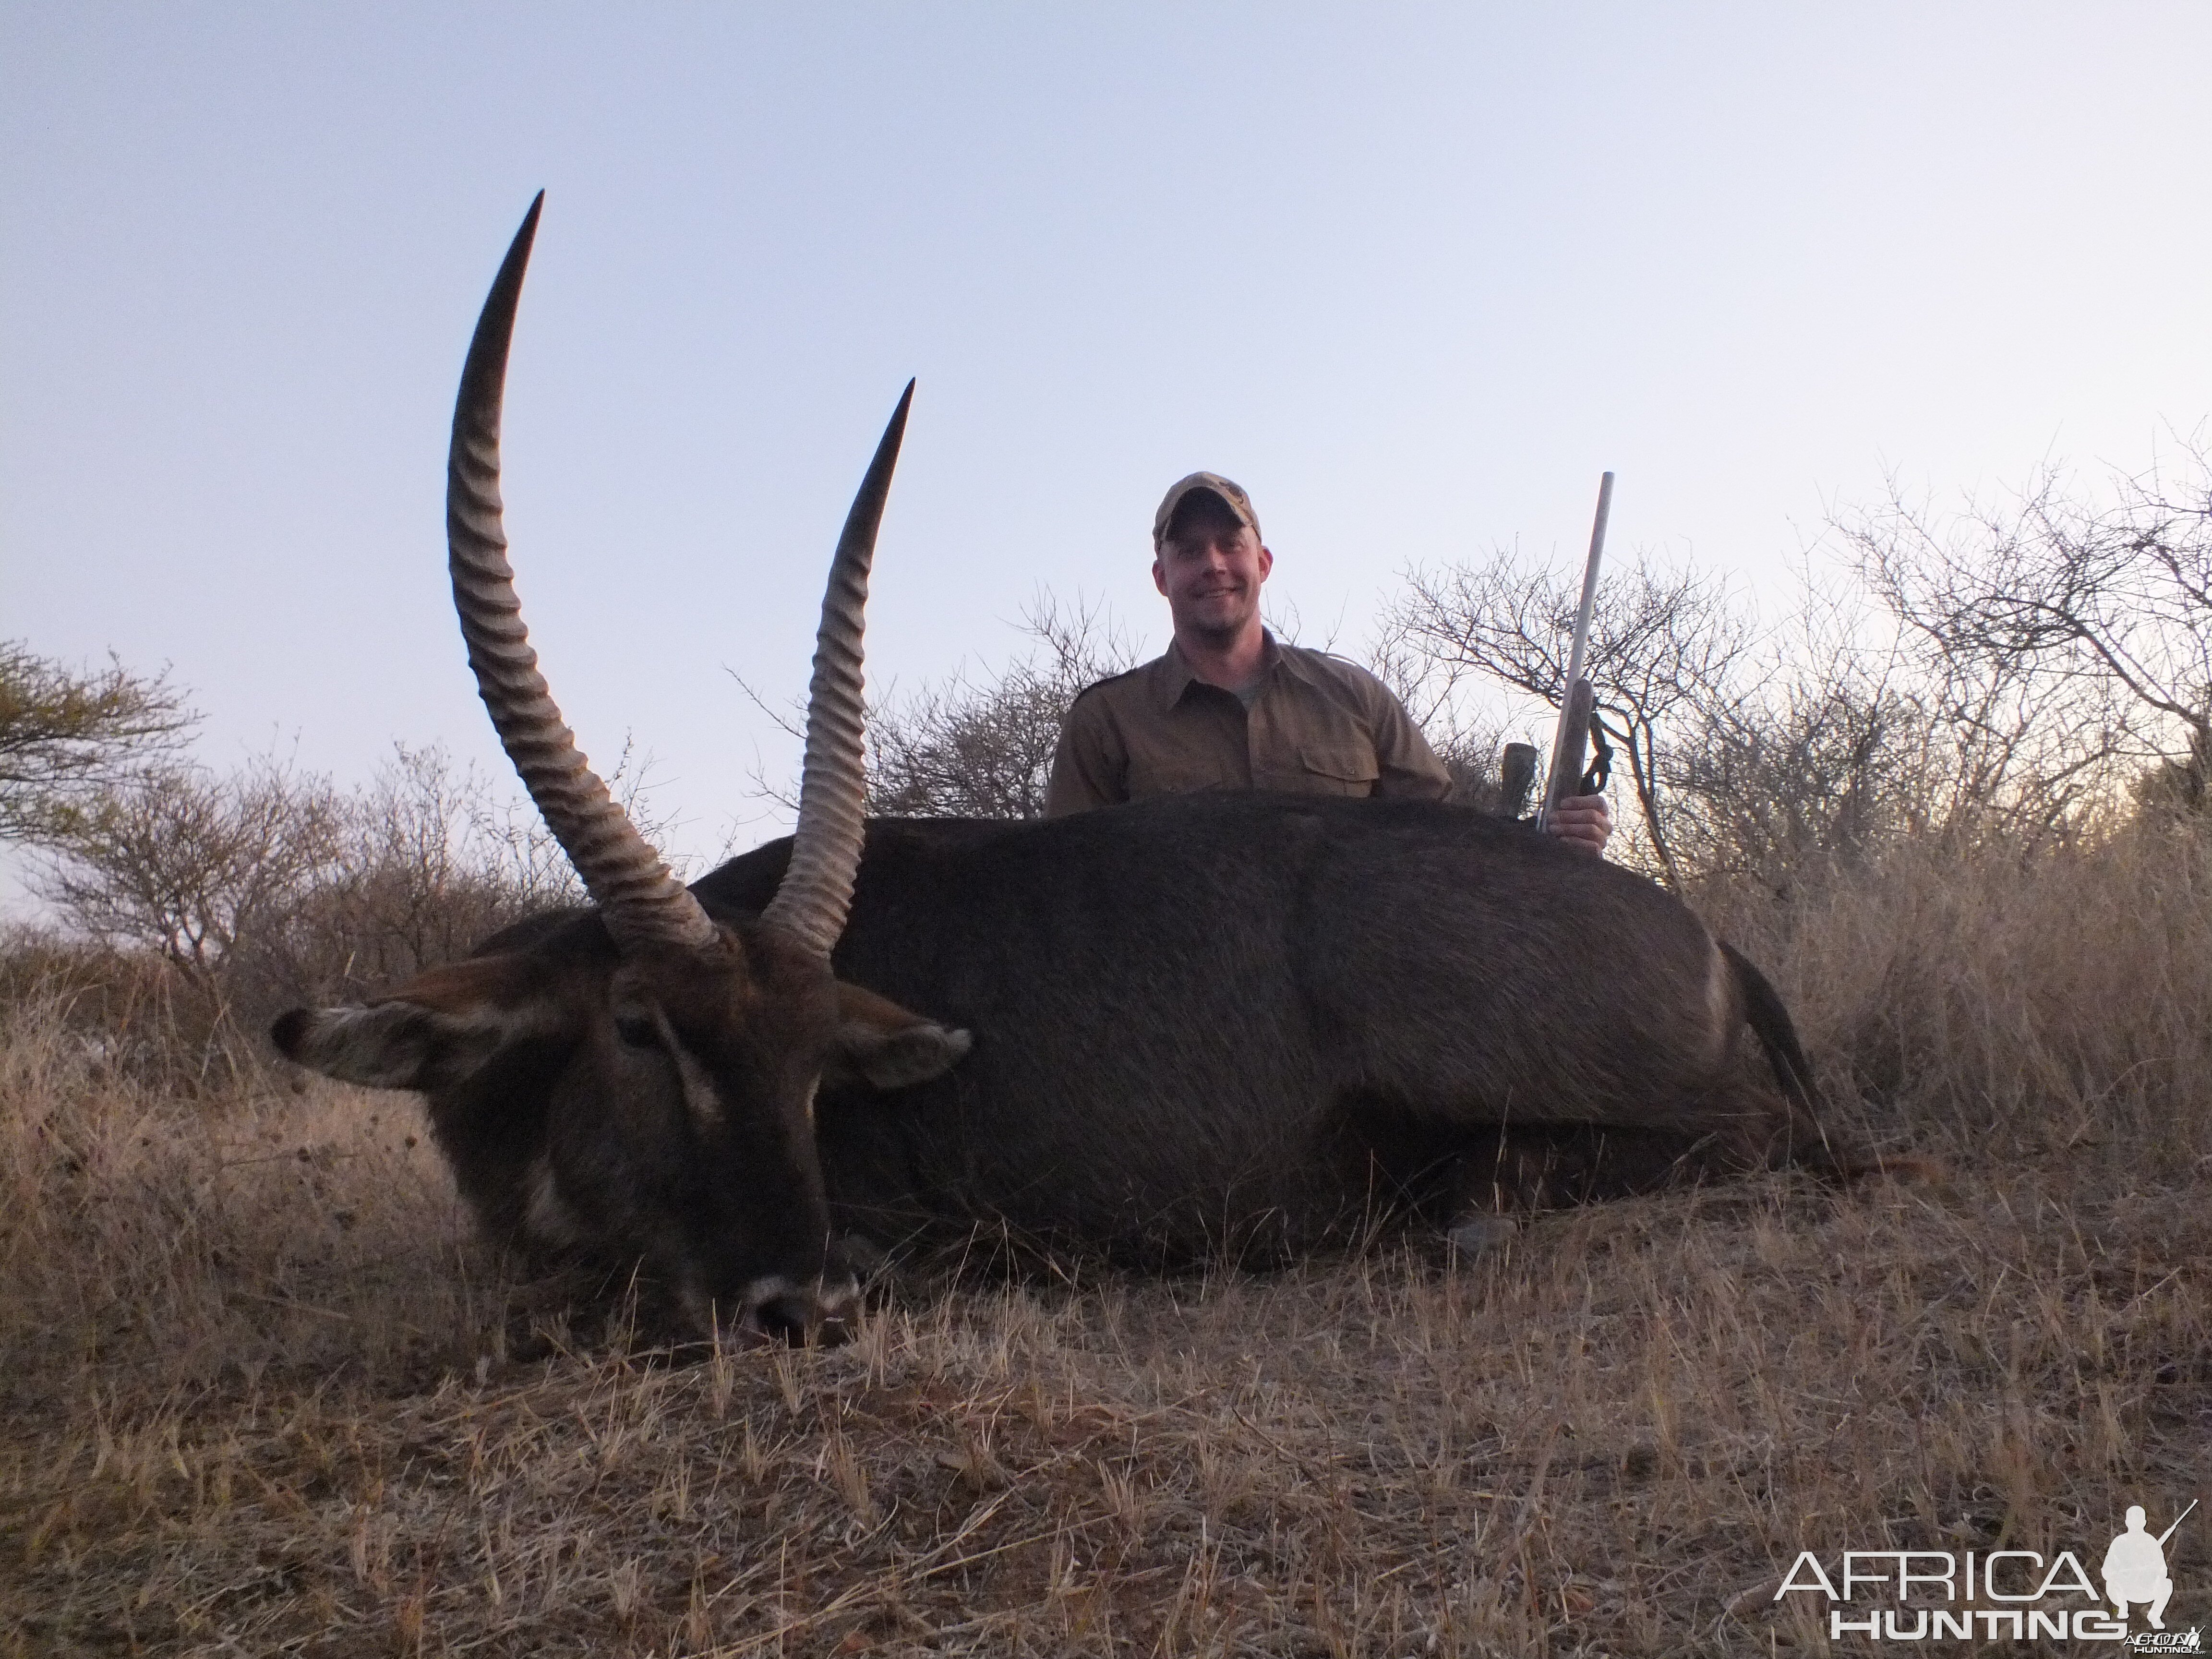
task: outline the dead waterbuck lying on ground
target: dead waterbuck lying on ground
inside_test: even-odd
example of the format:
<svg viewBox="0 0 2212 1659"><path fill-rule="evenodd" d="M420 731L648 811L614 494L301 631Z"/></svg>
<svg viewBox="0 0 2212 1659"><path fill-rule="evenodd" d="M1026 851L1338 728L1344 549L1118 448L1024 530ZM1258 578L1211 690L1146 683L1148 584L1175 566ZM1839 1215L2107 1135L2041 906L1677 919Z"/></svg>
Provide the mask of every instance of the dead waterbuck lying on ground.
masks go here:
<svg viewBox="0 0 2212 1659"><path fill-rule="evenodd" d="M449 464L448 526L454 596L483 696L506 749L595 903L512 927L463 963L424 973L368 1006L291 1011L274 1028L284 1054L336 1079L425 1092L434 1132L477 1215L496 1236L641 1266L695 1329L834 1339L854 1286L830 1246L836 1231L884 1237L975 1226L1161 1261L1217 1252L1269 1255L1310 1247L1387 1206L1430 1207L1440 1218L1641 1188L1675 1176L1800 1163L1834 1172L1786 1012L1758 973L1653 884L1511 823L1444 805L1253 795L1168 797L1048 823L862 820L861 617L873 542L908 408L902 397L854 504L833 562L815 658L798 830L682 888L588 769L541 679L519 614L500 521L498 435L507 343L539 209L533 205L484 306L462 380Z"/></svg>

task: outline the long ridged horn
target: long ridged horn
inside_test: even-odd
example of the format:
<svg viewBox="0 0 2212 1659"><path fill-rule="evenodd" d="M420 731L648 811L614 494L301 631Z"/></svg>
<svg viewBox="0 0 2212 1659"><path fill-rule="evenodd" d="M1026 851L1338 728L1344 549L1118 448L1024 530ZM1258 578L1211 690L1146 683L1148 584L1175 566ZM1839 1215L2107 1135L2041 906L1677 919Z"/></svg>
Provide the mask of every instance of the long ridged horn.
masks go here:
<svg viewBox="0 0 2212 1659"><path fill-rule="evenodd" d="M679 884L590 768L552 699L522 622L503 530L499 445L505 373L520 292L542 208L541 191L514 240L479 317L467 357L453 419L447 492L449 564L454 598L472 672L499 738L550 830L564 849L618 945L626 950L647 944L702 951L717 939L717 929L695 898Z"/></svg>
<svg viewBox="0 0 2212 1659"><path fill-rule="evenodd" d="M826 960L843 929L861 851L866 790L862 659L864 611L874 546L915 389L910 380L885 429L845 522L825 587L811 684L798 820L787 871L763 916L796 934Z"/></svg>

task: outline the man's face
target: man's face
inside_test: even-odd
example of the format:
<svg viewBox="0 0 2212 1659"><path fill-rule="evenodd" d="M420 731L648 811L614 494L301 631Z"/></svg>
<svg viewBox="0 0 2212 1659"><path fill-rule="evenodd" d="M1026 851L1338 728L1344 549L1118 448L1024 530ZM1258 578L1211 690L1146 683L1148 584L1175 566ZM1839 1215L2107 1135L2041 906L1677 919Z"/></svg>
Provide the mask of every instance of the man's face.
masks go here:
<svg viewBox="0 0 2212 1659"><path fill-rule="evenodd" d="M1176 629L1226 643L1238 636L1258 615L1261 587L1272 568L1272 555L1254 532L1217 501L1206 498L1194 501L1179 516L1170 537L1163 543L1152 568L1157 588L1168 600Z"/></svg>

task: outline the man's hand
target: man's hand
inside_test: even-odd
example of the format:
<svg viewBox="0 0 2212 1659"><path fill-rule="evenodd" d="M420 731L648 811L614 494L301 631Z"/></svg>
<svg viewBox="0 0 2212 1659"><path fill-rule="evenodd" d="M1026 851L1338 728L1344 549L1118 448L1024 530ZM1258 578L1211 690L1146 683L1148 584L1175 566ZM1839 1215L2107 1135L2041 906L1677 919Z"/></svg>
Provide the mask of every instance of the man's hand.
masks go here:
<svg viewBox="0 0 2212 1659"><path fill-rule="evenodd" d="M1612 830L1609 810L1603 794L1565 798L1552 808L1547 822L1547 832L1565 839L1579 849L1601 857Z"/></svg>

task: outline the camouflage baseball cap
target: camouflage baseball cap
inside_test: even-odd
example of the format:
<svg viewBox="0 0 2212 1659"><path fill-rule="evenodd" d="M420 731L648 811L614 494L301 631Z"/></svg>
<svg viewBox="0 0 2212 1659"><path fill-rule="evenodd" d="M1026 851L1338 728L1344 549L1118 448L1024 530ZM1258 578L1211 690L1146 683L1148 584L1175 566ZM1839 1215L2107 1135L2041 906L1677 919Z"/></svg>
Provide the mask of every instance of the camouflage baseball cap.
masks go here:
<svg viewBox="0 0 2212 1659"><path fill-rule="evenodd" d="M1194 491L1206 491L1218 497L1237 520L1259 536L1260 526L1248 495L1240 486L1221 476L1209 471L1198 471L1186 477L1171 486L1156 514L1153 532L1153 540L1156 551L1161 547L1178 507Z"/></svg>

